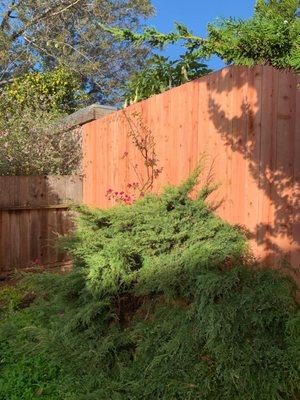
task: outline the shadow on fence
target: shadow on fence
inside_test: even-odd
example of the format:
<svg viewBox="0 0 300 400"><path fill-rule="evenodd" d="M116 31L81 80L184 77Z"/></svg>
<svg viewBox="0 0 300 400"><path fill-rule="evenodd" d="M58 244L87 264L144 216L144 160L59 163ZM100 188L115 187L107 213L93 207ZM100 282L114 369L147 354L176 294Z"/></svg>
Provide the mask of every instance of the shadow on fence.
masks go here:
<svg viewBox="0 0 300 400"><path fill-rule="evenodd" d="M277 71L270 67L259 68L254 74L249 70L245 69L235 70L233 75L231 69L225 69L223 75L217 75L214 82L208 81L207 85L209 92L209 116L214 125L216 131L220 134L225 145L233 151L241 154L250 173L256 183L257 187L269 199L270 207L263 219L251 232L250 237L263 246L267 254L266 261L273 259L279 255L286 256L295 265L300 263L300 217L299 176L299 157L297 160L297 149L299 152L299 126L296 121L297 105L297 96L299 101L299 92L296 88L299 81L297 76L285 71ZM232 115L231 109L224 107L224 102L217 102L218 94L226 93L229 97L232 92L236 93L236 89L242 90L243 97L238 115Z"/></svg>
<svg viewBox="0 0 300 400"><path fill-rule="evenodd" d="M78 203L82 201L82 182L79 176L1 176L0 182L0 273L4 274L17 270L29 268L39 268L60 266L69 261L69 257L57 249L57 239L59 235L64 235L73 229L72 217L68 208L71 203Z"/></svg>

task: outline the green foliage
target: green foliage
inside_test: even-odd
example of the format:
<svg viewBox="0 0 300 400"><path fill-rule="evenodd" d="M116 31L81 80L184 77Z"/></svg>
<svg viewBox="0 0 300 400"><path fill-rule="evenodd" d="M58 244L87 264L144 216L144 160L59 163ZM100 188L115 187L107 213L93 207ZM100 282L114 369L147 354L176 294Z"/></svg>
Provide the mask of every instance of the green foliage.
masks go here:
<svg viewBox="0 0 300 400"><path fill-rule="evenodd" d="M209 56L214 53L219 56L226 62L250 66L256 64L267 64L272 65L277 68L293 68L300 72L300 19L296 12L299 5L299 0L285 0L283 1L271 1L267 3L263 1L258 1L256 7L254 17L247 21L238 21L231 19L222 21L218 24L210 24L208 27L208 38L203 47L202 51Z"/></svg>
<svg viewBox="0 0 300 400"><path fill-rule="evenodd" d="M11 83L4 86L0 92L0 175L27 175L60 174L65 175L79 172L81 160L81 137L80 132L75 130L71 132L63 128L63 116L73 111L87 98L81 89L81 80L78 76L63 68L57 68L50 72L40 73L30 73L16 79Z"/></svg>
<svg viewBox="0 0 300 400"><path fill-rule="evenodd" d="M186 53L185 55L181 56L179 60L171 61L165 57L156 55L148 61L148 66L144 70L137 74L127 83L125 91L126 105L148 98L154 94L158 94L206 74L210 71L205 64L201 63L200 60L190 53Z"/></svg>
<svg viewBox="0 0 300 400"><path fill-rule="evenodd" d="M81 133L79 129L70 131L66 130L62 122L58 117L56 113L40 110L24 109L23 111L5 120L0 120L0 175L68 175L80 173L81 167Z"/></svg>
<svg viewBox="0 0 300 400"><path fill-rule="evenodd" d="M25 110L29 109L33 112L42 110L55 114L66 113L70 113L74 111L78 108L78 103L83 101L86 97L81 89L81 80L79 76L64 68L57 68L52 71L41 73L42 72L29 73L14 79L11 83L4 86L0 93L0 119L14 118L15 115Z"/></svg>
<svg viewBox="0 0 300 400"><path fill-rule="evenodd" d="M129 100L146 98L171 86L175 86L185 81L186 77L177 70L187 57L195 62L216 55L229 64L233 64L251 66L255 64L271 65L277 68L292 68L299 72L300 68L300 20L298 12L299 0L257 0L253 17L248 20L225 19L209 24L207 38L203 38L194 34L184 25L175 22L175 31L165 34L158 32L155 28L147 27L141 35L128 29L123 30L115 27L105 28L119 40L126 41L137 45L146 44L151 47L161 49L168 45L178 42L187 50L181 61L169 64L165 59L155 58L150 67L136 76L128 86ZM191 74L188 80L198 76L193 70L194 66L190 64ZM205 72L204 68L200 73Z"/></svg>
<svg viewBox="0 0 300 400"><path fill-rule="evenodd" d="M8 310L12 310L14 309L20 304L22 296L20 292L20 291L13 287L7 286L3 286L5 287L0 287L0 314L1 312L5 312Z"/></svg>
<svg viewBox="0 0 300 400"><path fill-rule="evenodd" d="M0 322L0 399L32 399L39 390L44 390L46 399L149 400L157 399L168 400L297 400L300 393L299 347L300 327L299 307L295 304L293 283L277 271L260 269L246 264L247 246L242 233L216 216L205 202L205 198L210 189L201 191L195 201L189 197L197 176L198 172L178 188L168 188L161 196L149 195L130 206L123 205L106 210L92 210L81 207L77 232L63 240L62 245L72 253L75 261L74 271L67 275L42 274L28 277L29 291L34 287L37 298L30 307L22 311L14 311Z"/></svg>
<svg viewBox="0 0 300 400"><path fill-rule="evenodd" d="M110 27L102 25L103 29L115 36L118 40L123 41L123 40L134 43L138 45L142 45L145 41L150 47L156 47L162 50L166 45L173 44L179 40L188 38L192 39L192 35L190 31L183 25L175 22L176 31L165 34L158 32L155 28L151 27L145 27L143 34L136 33L129 29L121 29L118 27ZM193 37L198 41L202 41L204 40L198 37Z"/></svg>
<svg viewBox="0 0 300 400"><path fill-rule="evenodd" d="M41 397L48 400L58 399L57 381L60 380L58 364L52 364L50 359L44 351L38 348L38 343L31 331L31 325L36 330L39 325L38 321L40 316L34 309L20 311L18 308L24 294L21 289L4 289L0 290L0 298L5 297L7 301L6 305L0 301L0 329L1 333L0 346L1 355L0 358L0 400L36 400ZM8 302L9 294L11 295L10 301ZM19 300L16 302L16 295Z"/></svg>
<svg viewBox="0 0 300 400"><path fill-rule="evenodd" d="M111 104L118 99L120 86L129 75L140 69L149 51L145 46L138 48L118 42L103 30L99 22L125 28L138 29L146 18L153 14L153 9L150 0L47 0L40 1L33 0L2 0L0 8L0 84L6 81L25 74L33 70L48 71L58 66L63 66L67 69L80 75L85 89L89 94L91 102L98 101Z"/></svg>

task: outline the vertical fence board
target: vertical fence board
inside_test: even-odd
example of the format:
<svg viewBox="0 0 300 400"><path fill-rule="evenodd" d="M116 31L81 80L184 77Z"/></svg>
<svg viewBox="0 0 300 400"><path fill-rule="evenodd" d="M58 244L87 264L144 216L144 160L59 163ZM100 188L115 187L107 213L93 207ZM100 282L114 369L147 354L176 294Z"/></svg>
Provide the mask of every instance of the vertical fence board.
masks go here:
<svg viewBox="0 0 300 400"><path fill-rule="evenodd" d="M0 274L37 265L50 266L59 264L69 259L66 255L56 249L57 236L67 233L72 227L72 222L68 208L68 204L82 202L82 178L75 176L40 176L26 177L18 176L14 177L2 176L0 181Z"/></svg>
<svg viewBox="0 0 300 400"><path fill-rule="evenodd" d="M300 148L300 108L300 90L297 90L295 94L295 110L294 133L295 131L294 140L294 161L293 170L294 174L293 187L293 213L292 236L292 242L291 261L292 265L300 265L300 164L299 160Z"/></svg>
<svg viewBox="0 0 300 400"><path fill-rule="evenodd" d="M225 199L217 211L228 222L245 226L250 232L252 248L256 256L266 261L286 255L293 265L299 266L300 259L299 248L300 232L298 207L300 158L296 156L299 151L299 123L300 117L298 84L300 79L290 71L279 71L269 66L258 66L251 68L231 66L124 109L127 115L136 112L142 116L143 122L152 132L156 142L157 155L164 170L153 187L156 192L168 183L177 184L193 170L202 154L206 153L207 167L211 166L214 179L221 187L210 197L215 201ZM139 155L128 137L129 127L122 110L83 126L83 138L85 174L83 184L83 202L93 206L107 207L112 205L105 196L106 189L110 187L118 190L126 188L126 184L136 178L128 159L120 157L126 150L143 171L143 166Z"/></svg>

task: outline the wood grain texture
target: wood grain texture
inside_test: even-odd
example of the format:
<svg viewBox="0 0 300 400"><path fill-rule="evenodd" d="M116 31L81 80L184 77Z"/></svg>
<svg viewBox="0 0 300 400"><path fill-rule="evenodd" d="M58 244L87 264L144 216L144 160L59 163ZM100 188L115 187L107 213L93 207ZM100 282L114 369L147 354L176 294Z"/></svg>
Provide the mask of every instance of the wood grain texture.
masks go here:
<svg viewBox="0 0 300 400"><path fill-rule="evenodd" d="M139 165L139 170L145 173L143 162L128 136L129 129L128 118L134 119L134 113L138 113L155 138L158 158L163 171L156 183L153 191L158 192L167 184L177 184L188 176L205 153L206 172L200 180L204 183L208 174L213 175L214 181L220 183L218 190L211 195L211 200L222 203L217 210L220 216L228 221L245 227L249 231L250 245L255 255L267 263L274 263L284 257L296 267L300 265L300 219L299 214L300 132L299 77L288 71L279 71L269 66L256 66L252 68L231 66L156 96L87 124L83 126L84 175L83 186L83 202L91 206L108 207L114 204L104 196L108 188L126 191L126 185L137 179L132 166L133 161ZM121 157L127 151L128 157Z"/></svg>
<svg viewBox="0 0 300 400"><path fill-rule="evenodd" d="M74 228L68 209L72 203L82 203L82 178L77 176L35 176L31 177L15 176L1 176L0 182L0 274L39 265L45 267L59 264L68 260L68 256L57 250L56 245L58 236L65 234Z"/></svg>

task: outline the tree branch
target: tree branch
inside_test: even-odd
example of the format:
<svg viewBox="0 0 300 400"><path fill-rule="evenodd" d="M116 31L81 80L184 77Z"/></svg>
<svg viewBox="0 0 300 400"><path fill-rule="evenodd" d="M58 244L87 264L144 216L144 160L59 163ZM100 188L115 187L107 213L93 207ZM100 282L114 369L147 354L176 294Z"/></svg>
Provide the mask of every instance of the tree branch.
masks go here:
<svg viewBox="0 0 300 400"><path fill-rule="evenodd" d="M0 30L3 30L6 24L8 24L9 17L10 18L12 18L12 14L15 10L18 4L16 4L17 2L17 0L12 0L12 1L9 7L6 12L5 14L4 12L3 18L0 25Z"/></svg>
<svg viewBox="0 0 300 400"><path fill-rule="evenodd" d="M11 83L15 80L13 78L9 78L7 79L1 80L0 83L0 87L5 85L9 83Z"/></svg>
<svg viewBox="0 0 300 400"><path fill-rule="evenodd" d="M13 41L24 34L27 29L33 26L42 20L47 18L61 14L72 7L73 7L81 1L85 1L83 0L76 0L64 8L60 10L56 11L60 6L59 4L47 9L45 12L39 15L32 19L30 23L27 24L11 35L10 39Z"/></svg>
<svg viewBox="0 0 300 400"><path fill-rule="evenodd" d="M59 11L52 14L52 16L54 16L60 14L61 14L66 11L70 8L74 6L81 1L83 0L77 0L75 1L71 4L67 6L63 9Z"/></svg>

